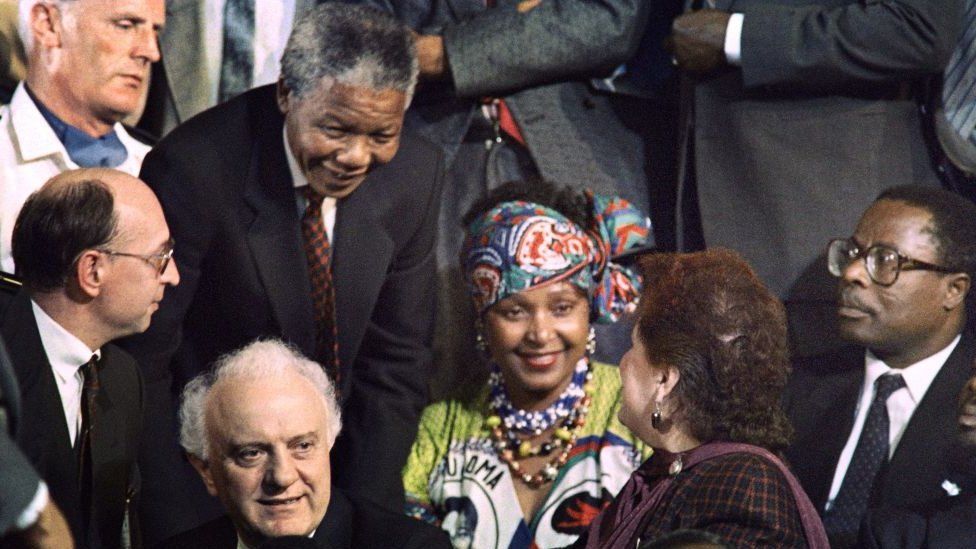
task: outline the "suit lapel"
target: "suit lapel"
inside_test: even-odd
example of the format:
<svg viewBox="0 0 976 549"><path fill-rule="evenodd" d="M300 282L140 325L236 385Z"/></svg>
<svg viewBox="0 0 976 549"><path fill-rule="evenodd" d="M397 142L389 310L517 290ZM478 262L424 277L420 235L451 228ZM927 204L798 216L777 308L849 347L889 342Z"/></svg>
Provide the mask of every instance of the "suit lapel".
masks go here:
<svg viewBox="0 0 976 549"><path fill-rule="evenodd" d="M255 124L255 140L246 182L244 200L255 215L248 228L247 239L256 267L269 300L275 318L285 339L292 342L310 356L314 353L314 313L295 197L282 140L282 118L275 106L268 106L274 111L267 114L266 119Z"/></svg>
<svg viewBox="0 0 976 549"><path fill-rule="evenodd" d="M166 9L167 25L160 39L167 81L180 120L186 120L189 115L206 109L209 95L209 82L204 55L203 23L200 11L200 2L193 0L168 0ZM194 44L197 47L186 47Z"/></svg>
<svg viewBox="0 0 976 549"><path fill-rule="evenodd" d="M971 365L974 353L974 338L964 333L962 339L946 361L913 413L901 439L888 465L887 474L900 483L914 484L919 463L945 463L949 457L945 453L955 435L956 416L954 412L960 391L973 372ZM917 486L918 490L939 490L938 486Z"/></svg>
<svg viewBox="0 0 976 549"><path fill-rule="evenodd" d="M81 523L76 503L78 499L78 484L76 460L71 444L61 400L50 364L42 344L29 297L25 291L21 291L14 299L3 318L1 330L6 341L22 393L22 423L18 433L18 442L31 462L48 484L54 497L76 530Z"/></svg>
<svg viewBox="0 0 976 549"><path fill-rule="evenodd" d="M394 250L394 244L386 232L378 229L384 226L374 218L375 201L381 199L381 189L373 188L383 180L374 171L352 195L339 202L336 219L333 256L333 277L336 299L336 323L338 331L340 367L344 370L350 367L358 351L371 315Z"/></svg>

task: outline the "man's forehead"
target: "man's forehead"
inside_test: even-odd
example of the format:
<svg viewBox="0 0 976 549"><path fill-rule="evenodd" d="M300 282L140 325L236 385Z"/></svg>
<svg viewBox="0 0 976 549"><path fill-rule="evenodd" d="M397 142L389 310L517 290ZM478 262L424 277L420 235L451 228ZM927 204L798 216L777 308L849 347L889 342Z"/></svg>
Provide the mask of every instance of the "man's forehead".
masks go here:
<svg viewBox="0 0 976 549"><path fill-rule="evenodd" d="M935 240L932 228L932 214L925 209L902 202L887 200L881 200L873 204L864 214L858 224L854 234L860 244L883 244L896 247L902 242L907 241L914 245L935 245Z"/></svg>

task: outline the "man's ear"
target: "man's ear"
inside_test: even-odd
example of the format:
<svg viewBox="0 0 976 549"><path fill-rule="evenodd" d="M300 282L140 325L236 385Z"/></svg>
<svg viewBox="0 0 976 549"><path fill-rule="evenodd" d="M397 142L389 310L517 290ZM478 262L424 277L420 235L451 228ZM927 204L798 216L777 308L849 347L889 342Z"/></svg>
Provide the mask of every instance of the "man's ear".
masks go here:
<svg viewBox="0 0 976 549"><path fill-rule="evenodd" d="M291 90L287 87L282 78L279 78L276 84L276 99L280 111L283 115L287 115L289 108L290 96Z"/></svg>
<svg viewBox="0 0 976 549"><path fill-rule="evenodd" d="M971 280L969 275L965 273L955 273L946 275L946 291L943 306L947 311L955 309L963 304L971 287Z"/></svg>
<svg viewBox="0 0 976 549"><path fill-rule="evenodd" d="M75 272L75 279L79 290L88 298L93 298L100 294L104 280L105 272L105 267L103 259L103 255L100 251L90 249L83 252L76 263Z"/></svg>
<svg viewBox="0 0 976 549"><path fill-rule="evenodd" d="M209 462L191 454L187 454L188 459L201 477L209 494L214 497L218 496L215 484L212 476L212 472L209 466Z"/></svg>
<svg viewBox="0 0 976 549"><path fill-rule="evenodd" d="M37 2L31 9L29 16L29 24L33 39L36 45L42 45L49 48L55 48L61 46L63 23L62 13L56 4L48 2Z"/></svg>

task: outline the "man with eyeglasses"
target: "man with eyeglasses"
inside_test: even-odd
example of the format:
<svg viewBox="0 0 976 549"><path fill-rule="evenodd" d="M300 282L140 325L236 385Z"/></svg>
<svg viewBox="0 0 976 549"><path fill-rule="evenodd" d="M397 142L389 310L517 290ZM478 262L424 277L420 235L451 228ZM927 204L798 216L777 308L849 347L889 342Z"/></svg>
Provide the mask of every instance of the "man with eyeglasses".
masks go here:
<svg viewBox="0 0 976 549"><path fill-rule="evenodd" d="M131 355L109 342L147 329L167 286L179 284L179 274L172 258L173 245L161 206L147 185L133 176L112 169L78 169L56 175L27 199L16 221L11 248L24 287L6 303L0 322L0 331L6 341L22 393L22 419L16 441L44 481L50 498L64 511L77 547L114 547L138 545L138 529L133 518L139 487L136 455L144 410L141 373Z"/></svg>
<svg viewBox="0 0 976 549"><path fill-rule="evenodd" d="M966 329L966 301L976 269L976 206L947 191L931 187L905 186L885 190L861 217L852 237L832 240L827 249L829 272L838 278L837 317L841 335L854 347L797 363L787 392L786 407L796 430L795 440L787 455L808 494L821 513L833 547L853 547L866 509L883 506L914 510L939 504L941 500L969 491L976 483L976 471L955 464L956 398L970 376L976 345L971 329Z"/></svg>

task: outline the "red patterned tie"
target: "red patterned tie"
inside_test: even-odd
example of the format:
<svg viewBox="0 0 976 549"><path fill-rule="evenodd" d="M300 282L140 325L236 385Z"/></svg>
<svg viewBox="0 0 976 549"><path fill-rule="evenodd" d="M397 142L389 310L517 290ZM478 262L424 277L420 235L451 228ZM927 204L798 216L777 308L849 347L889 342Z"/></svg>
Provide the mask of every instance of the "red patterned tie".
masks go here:
<svg viewBox="0 0 976 549"><path fill-rule="evenodd" d="M497 110L496 119L499 129L514 140L523 146L527 146L524 137L513 115L504 100L500 98L489 98L484 99L490 105L492 102ZM496 0L485 0L487 8L492 8L496 5Z"/></svg>
<svg viewBox="0 0 976 549"><path fill-rule="evenodd" d="M305 186L304 193L308 203L302 219L302 231L313 300L316 316L316 356L325 367L327 372L334 380L338 381L339 372L338 363L338 342L334 306L335 299L330 266L330 245L322 218L322 205L324 197L313 190L310 186Z"/></svg>

